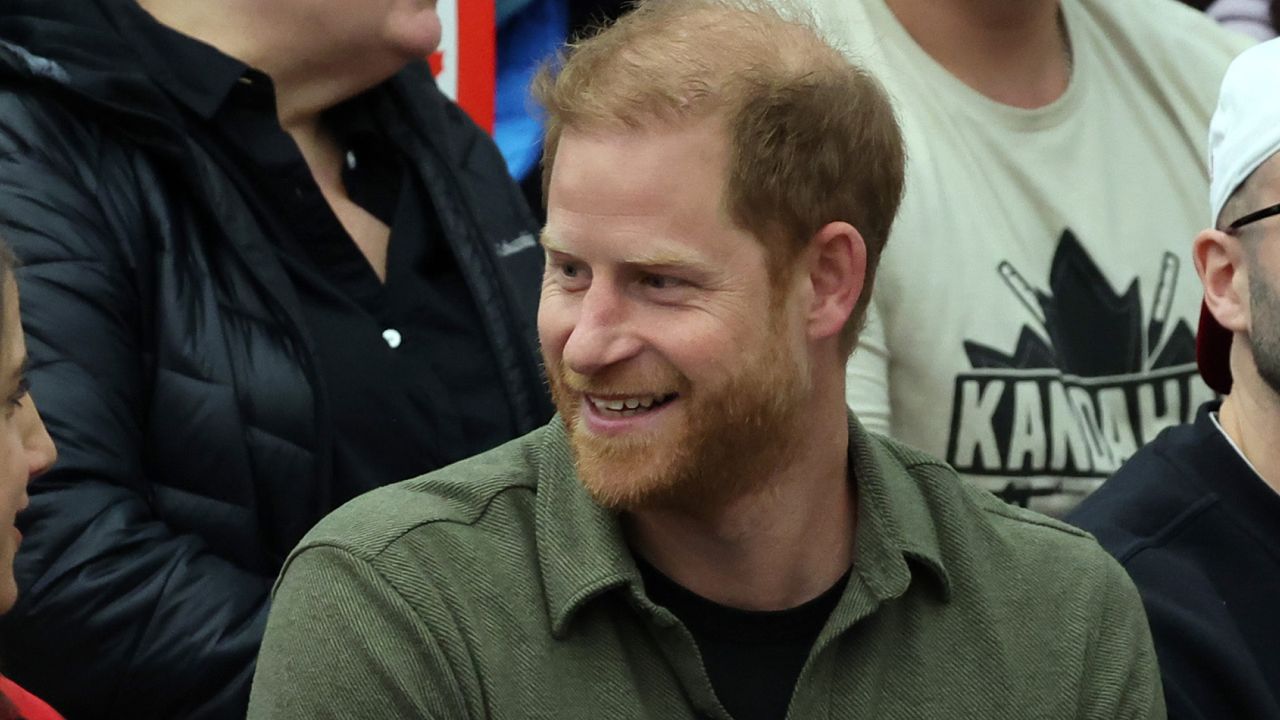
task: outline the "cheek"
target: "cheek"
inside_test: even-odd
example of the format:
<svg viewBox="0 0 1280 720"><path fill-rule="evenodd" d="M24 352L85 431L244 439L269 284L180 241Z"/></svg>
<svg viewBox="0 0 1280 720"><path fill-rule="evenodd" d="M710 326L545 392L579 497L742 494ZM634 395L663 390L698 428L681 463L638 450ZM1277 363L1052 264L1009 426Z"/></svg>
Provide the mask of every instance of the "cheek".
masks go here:
<svg viewBox="0 0 1280 720"><path fill-rule="evenodd" d="M681 323L669 321L660 325L663 331L650 335L650 344L665 361L691 380L697 382L716 382L720 379L733 375L744 357L753 354L759 341L752 336L733 332L717 323Z"/></svg>
<svg viewBox="0 0 1280 720"><path fill-rule="evenodd" d="M558 360L574 326L572 312L567 302L552 289L546 288L543 293L539 306L537 318L537 325L540 345L544 356L548 361Z"/></svg>
<svg viewBox="0 0 1280 720"><path fill-rule="evenodd" d="M18 438L12 437L15 433L7 432L4 440L0 445L0 512L0 518L11 517L16 510L16 503L23 494L29 480L25 455Z"/></svg>

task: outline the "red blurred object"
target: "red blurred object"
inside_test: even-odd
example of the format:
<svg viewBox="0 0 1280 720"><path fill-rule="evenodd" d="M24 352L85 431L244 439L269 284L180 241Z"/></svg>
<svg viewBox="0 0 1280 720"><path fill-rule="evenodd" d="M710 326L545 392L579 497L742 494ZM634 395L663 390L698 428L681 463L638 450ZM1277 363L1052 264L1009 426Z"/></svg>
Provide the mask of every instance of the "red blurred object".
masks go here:
<svg viewBox="0 0 1280 720"><path fill-rule="evenodd" d="M442 47L428 58L431 69L444 90L485 130L492 132L494 123L496 79L496 12L493 0L439 0L438 9L445 24L456 19L455 33L447 28Z"/></svg>
<svg viewBox="0 0 1280 720"><path fill-rule="evenodd" d="M18 718L22 720L62 720L62 716L55 711L42 701L24 690L8 679L0 676L0 720L11 717Z"/></svg>

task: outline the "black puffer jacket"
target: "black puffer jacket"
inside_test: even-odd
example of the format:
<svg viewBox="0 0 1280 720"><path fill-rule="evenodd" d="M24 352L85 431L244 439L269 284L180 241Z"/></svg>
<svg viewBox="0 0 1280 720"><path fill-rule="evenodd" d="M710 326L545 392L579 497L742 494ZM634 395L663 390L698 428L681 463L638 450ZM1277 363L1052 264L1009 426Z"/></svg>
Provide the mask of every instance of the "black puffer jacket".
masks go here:
<svg viewBox="0 0 1280 720"><path fill-rule="evenodd" d="M270 208L255 204L203 148L189 140L176 107L148 80L110 20L109 0L4 0L0 7L0 231L19 254L22 313L28 339L33 393L61 453L57 467L32 485L32 505L20 521L26 537L18 562L21 604L2 622L6 672L72 718L242 718L272 582L288 549L333 506L328 469L330 422L297 299L275 253ZM425 67L414 66L381 87L375 112L419 170L486 325L520 433L534 428L550 415L537 363L534 322L542 257L534 241L536 228L492 143L436 90Z"/></svg>

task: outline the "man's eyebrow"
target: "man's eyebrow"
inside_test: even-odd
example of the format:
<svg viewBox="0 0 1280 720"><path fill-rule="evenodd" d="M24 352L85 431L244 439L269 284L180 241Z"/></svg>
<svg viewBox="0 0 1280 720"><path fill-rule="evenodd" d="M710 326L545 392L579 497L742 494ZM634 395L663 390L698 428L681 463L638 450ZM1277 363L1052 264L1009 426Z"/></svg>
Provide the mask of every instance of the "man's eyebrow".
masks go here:
<svg viewBox="0 0 1280 720"><path fill-rule="evenodd" d="M714 266L695 253L659 249L652 251L644 251L634 256L623 259L622 264L633 268L665 269L685 268L697 270L710 270ZM557 242L555 238L544 230L539 236L539 242L545 251L567 255L574 254Z"/></svg>
<svg viewBox="0 0 1280 720"><path fill-rule="evenodd" d="M658 251L626 259L625 264L638 267L661 268L701 268L707 264L695 255L691 254Z"/></svg>
<svg viewBox="0 0 1280 720"><path fill-rule="evenodd" d="M558 244L555 239L544 230L544 231L539 234L538 241L545 251L563 252L562 248Z"/></svg>

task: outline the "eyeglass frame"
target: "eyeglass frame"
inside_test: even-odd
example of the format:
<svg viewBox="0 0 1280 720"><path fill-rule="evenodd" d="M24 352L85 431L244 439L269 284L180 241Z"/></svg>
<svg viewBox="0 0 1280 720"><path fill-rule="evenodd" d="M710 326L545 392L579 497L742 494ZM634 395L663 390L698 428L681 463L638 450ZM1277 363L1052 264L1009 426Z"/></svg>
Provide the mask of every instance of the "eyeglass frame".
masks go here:
<svg viewBox="0 0 1280 720"><path fill-rule="evenodd" d="M1280 214L1280 203L1249 213L1245 215L1233 222L1228 226L1228 232L1234 232L1245 226Z"/></svg>

